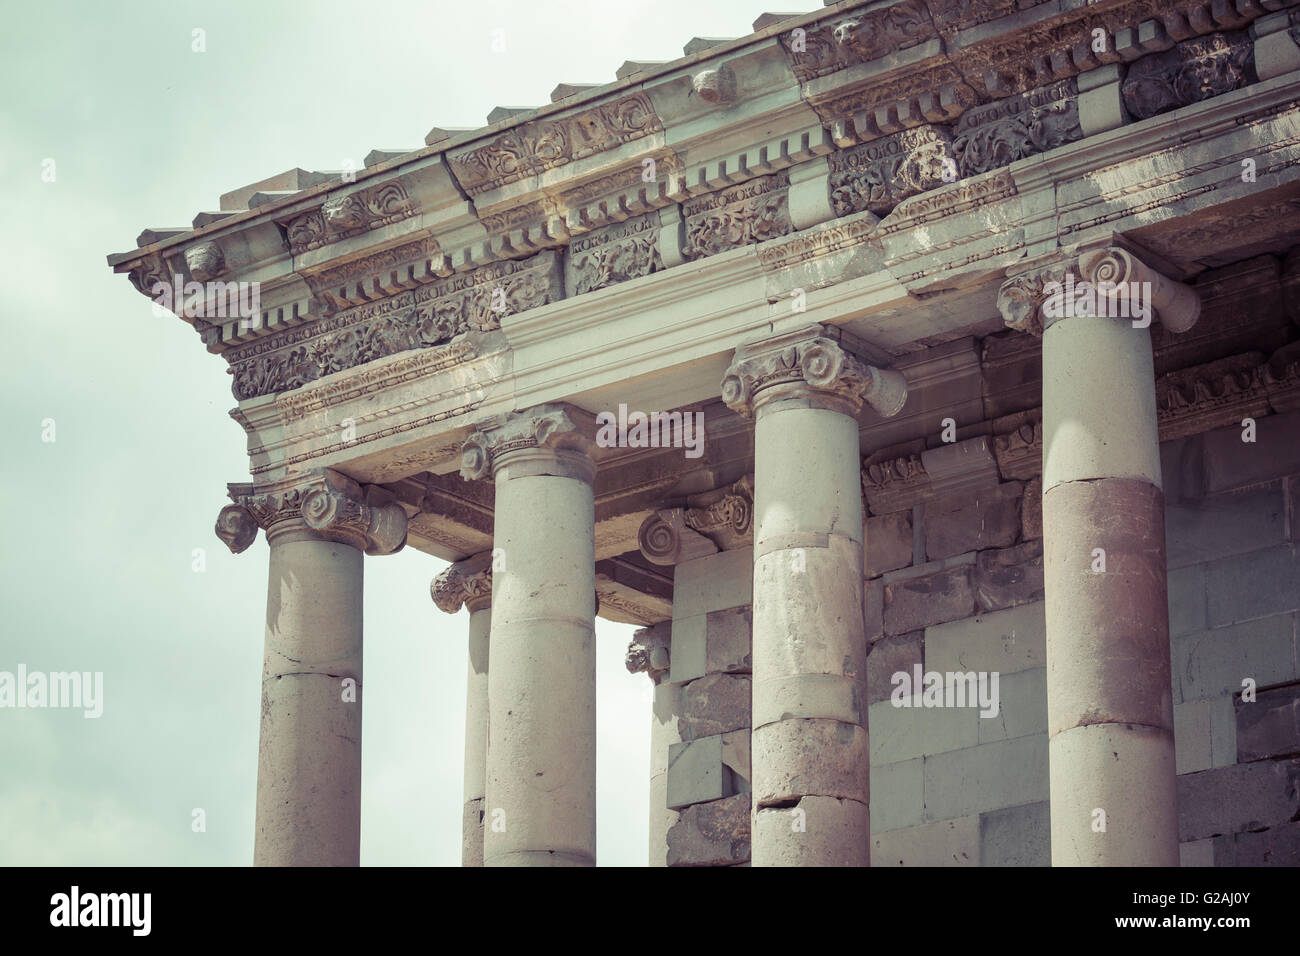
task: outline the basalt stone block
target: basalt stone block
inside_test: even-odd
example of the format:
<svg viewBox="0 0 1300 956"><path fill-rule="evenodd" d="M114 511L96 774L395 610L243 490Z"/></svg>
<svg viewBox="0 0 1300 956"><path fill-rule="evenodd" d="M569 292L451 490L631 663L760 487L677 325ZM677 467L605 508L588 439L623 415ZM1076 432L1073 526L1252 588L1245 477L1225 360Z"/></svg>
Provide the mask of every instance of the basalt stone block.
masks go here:
<svg viewBox="0 0 1300 956"><path fill-rule="evenodd" d="M1291 822L1300 810L1300 757L1283 760L1263 760L1183 775L1177 778L1177 803L1179 814L1179 841L1184 842L1224 834L1263 829Z"/></svg>
<svg viewBox="0 0 1300 956"><path fill-rule="evenodd" d="M679 732L684 741L735 731L749 726L751 709L751 679L747 676L723 674L711 674L683 685L680 701Z"/></svg>
<svg viewBox="0 0 1300 956"><path fill-rule="evenodd" d="M1016 541L1020 528L1019 500L1024 489L1020 482L1007 482L973 495L956 496L927 503L925 511L925 547L927 560L936 560L971 551L1008 546Z"/></svg>
<svg viewBox="0 0 1300 956"><path fill-rule="evenodd" d="M883 622L885 635L902 634L940 623L962 619L975 613L977 609L972 579L972 565L962 565L933 574L885 584Z"/></svg>
<svg viewBox="0 0 1300 956"><path fill-rule="evenodd" d="M711 802L693 805L684 809L668 832L668 851L667 862L669 866L725 866L746 862L750 857L750 795L743 793Z"/></svg>
<svg viewBox="0 0 1300 956"><path fill-rule="evenodd" d="M1260 692L1254 702L1236 701L1237 731L1237 760L1241 763L1300 753L1300 682L1283 687Z"/></svg>
<svg viewBox="0 0 1300 956"><path fill-rule="evenodd" d="M998 610L1044 600L1043 540L1038 538L1010 548L984 551L978 555L975 573L976 598L982 612Z"/></svg>
<svg viewBox="0 0 1300 956"><path fill-rule="evenodd" d="M923 664L924 646L924 631L917 631L883 638L871 646L866 665L868 705L888 700L893 689L892 675L899 672L911 674L914 665Z"/></svg>
<svg viewBox="0 0 1300 956"><path fill-rule="evenodd" d="M1300 866L1300 822L1289 822L1262 831L1237 834L1233 842L1235 854L1234 865L1241 867L1264 866Z"/></svg>
<svg viewBox="0 0 1300 956"><path fill-rule="evenodd" d="M894 513L867 518L865 528L866 552L865 556L866 576L870 578L911 564L913 557L913 529L911 511L900 511Z"/></svg>

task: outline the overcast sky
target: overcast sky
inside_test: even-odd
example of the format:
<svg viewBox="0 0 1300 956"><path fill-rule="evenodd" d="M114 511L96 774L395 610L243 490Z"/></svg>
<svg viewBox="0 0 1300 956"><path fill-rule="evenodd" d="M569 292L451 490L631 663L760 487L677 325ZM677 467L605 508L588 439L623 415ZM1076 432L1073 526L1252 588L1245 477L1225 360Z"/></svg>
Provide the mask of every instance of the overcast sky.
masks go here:
<svg viewBox="0 0 1300 956"><path fill-rule="evenodd" d="M226 414L234 405L226 367L181 320L153 317L149 302L106 266L105 254L130 250L142 228L184 226L226 192L293 167L336 170L378 148L418 148L431 127L481 126L492 107L543 105L556 84L608 82L624 60L672 60L692 36L741 37L764 10L763 0L580 0L440 2L52 2L10 5L0 45L5 94L0 110L0 251L5 367L1 382L0 532L3 536L0 671L103 671L103 716L86 720L80 711L0 709L0 864L251 864L267 553L264 538L241 556L230 556L211 530L229 481L248 480L244 431ZM409 549L392 557L366 558L362 862L368 864L459 864L467 614L447 617L433 607L427 585L444 563ZM646 860L650 684L622 666L632 628L599 622L598 636L598 862L642 866ZM817 0L781 1L779 9L817 9ZM193 809L205 810L207 832L192 832ZM192 51L194 28L203 29L206 52ZM194 571L194 549L204 549L205 571ZM505 52L492 52L497 29L503 30Z"/></svg>

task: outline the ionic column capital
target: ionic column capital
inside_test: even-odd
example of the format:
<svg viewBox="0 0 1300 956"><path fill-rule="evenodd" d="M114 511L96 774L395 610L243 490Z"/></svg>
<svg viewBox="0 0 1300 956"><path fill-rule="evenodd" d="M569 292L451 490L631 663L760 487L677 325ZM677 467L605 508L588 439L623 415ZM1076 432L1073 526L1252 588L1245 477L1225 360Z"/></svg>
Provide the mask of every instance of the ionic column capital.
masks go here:
<svg viewBox="0 0 1300 956"><path fill-rule="evenodd" d="M348 544L375 555L395 553L406 544L407 518L404 508L377 486L363 487L353 480L331 469L323 469L307 477L260 487L249 484L231 484L229 493L233 503L221 509L215 528L217 536L236 554L246 550L252 543L259 527L266 531L269 540L292 534Z"/></svg>
<svg viewBox="0 0 1300 956"><path fill-rule="evenodd" d="M688 506L656 510L644 520L638 531L638 546L643 556L654 564L668 566L715 553L721 548L735 547L737 539L752 538L753 508L753 476L746 475L728 487L689 497Z"/></svg>
<svg viewBox="0 0 1300 956"><path fill-rule="evenodd" d="M1141 320L1132 313L1136 305L1153 310L1146 323L1157 316L1168 331L1178 333L1189 330L1199 318L1200 301L1197 289L1168 277L1148 264L1132 249L1116 241L1090 248L1063 250L1061 254L1012 268L999 289L997 304L1007 327L1039 336L1059 318L1090 316L1112 317L1141 324Z"/></svg>
<svg viewBox="0 0 1300 956"><path fill-rule="evenodd" d="M590 483L594 482L595 466L590 453L594 447L595 421L589 413L569 405L544 405L518 412L511 412L480 423L462 446L460 475L466 480L495 477L505 469L508 477L547 475L575 478Z"/></svg>
<svg viewBox="0 0 1300 956"><path fill-rule="evenodd" d="M430 588L432 600L440 610L449 614L456 614L463 605L472 613L490 607L493 567L493 552L485 551L464 560L451 564L433 579Z"/></svg>
<svg viewBox="0 0 1300 956"><path fill-rule="evenodd" d="M734 411L750 419L764 407L776 401L798 400L856 417L864 402L884 417L891 417L900 411L907 397L906 381L900 372L873 367L846 349L822 327L814 326L738 347L721 385L722 400Z"/></svg>

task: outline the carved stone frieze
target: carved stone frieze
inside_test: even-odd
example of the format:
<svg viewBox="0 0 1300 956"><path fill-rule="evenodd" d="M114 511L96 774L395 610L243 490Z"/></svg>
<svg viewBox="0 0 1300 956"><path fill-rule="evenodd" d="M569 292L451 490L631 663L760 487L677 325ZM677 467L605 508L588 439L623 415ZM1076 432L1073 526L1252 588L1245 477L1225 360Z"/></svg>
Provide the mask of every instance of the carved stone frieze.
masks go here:
<svg viewBox="0 0 1300 956"><path fill-rule="evenodd" d="M489 477L508 462L524 465L531 461L543 463L543 467L551 469L537 472L592 480L595 470L590 454L594 446L594 418L573 407L565 405L543 405L520 412L512 412L481 423L462 445L460 473L463 479L470 481Z"/></svg>
<svg viewBox="0 0 1300 956"><path fill-rule="evenodd" d="M823 406L856 416L864 402L885 418L901 411L907 395L906 381L901 373L870 366L814 326L738 349L722 383L721 396L726 405L748 419L767 401L798 397L812 400Z"/></svg>
<svg viewBox="0 0 1300 956"><path fill-rule="evenodd" d="M629 673L645 673L656 685L669 674L670 666L671 625L668 621L661 624L636 630L626 652L625 663Z"/></svg>
<svg viewBox="0 0 1300 956"><path fill-rule="evenodd" d="M653 273L664 268L658 250L659 221L657 213L650 213L590 232L571 240L566 258L567 287L571 295L580 295Z"/></svg>
<svg viewBox="0 0 1300 956"><path fill-rule="evenodd" d="M159 284L170 286L174 283L174 272L161 255L154 254L145 257L141 260L139 265L128 272L128 278L137 291L149 298L154 298L153 288Z"/></svg>
<svg viewBox="0 0 1300 956"><path fill-rule="evenodd" d="M875 77L852 86L812 96L810 102L837 144L844 147L928 123L942 123L956 119L967 108L978 100L978 96L951 64L940 62L921 71L907 71L884 80Z"/></svg>
<svg viewBox="0 0 1300 956"><path fill-rule="evenodd" d="M1079 123L1076 83L1072 78L1024 93L1017 94L965 112L956 124L953 145L959 175L964 178L1009 165L1013 162L1084 138Z"/></svg>
<svg viewBox="0 0 1300 956"><path fill-rule="evenodd" d="M240 400L293 389L328 374L353 367L405 350L427 348L448 343L465 332L498 330L501 317L541 306L562 298L559 252L545 251L529 259L498 262L336 314L324 319L223 352L231 364L234 396Z"/></svg>
<svg viewBox="0 0 1300 956"><path fill-rule="evenodd" d="M794 234L789 237L764 245L759 251L760 261L766 270L776 272L827 256L835 252L870 242L876 230L878 221L873 215L842 222L833 220Z"/></svg>
<svg viewBox="0 0 1300 956"><path fill-rule="evenodd" d="M685 255L686 259L696 259L788 234L794 230L789 214L787 198L789 183L788 173L782 172L773 175L758 177L748 182L689 200L683 206L686 236Z"/></svg>
<svg viewBox="0 0 1300 956"><path fill-rule="evenodd" d="M866 210L880 216L885 215L905 198L955 180L957 165L953 154L951 133L944 127L924 125L829 154L831 203L836 215L843 216Z"/></svg>
<svg viewBox="0 0 1300 956"><path fill-rule="evenodd" d="M930 194L921 194L905 200L879 228L881 233L891 235L907 231L921 224L962 214L1015 197L1019 193L1009 172L1004 171L968 182L961 182Z"/></svg>
<svg viewBox="0 0 1300 956"><path fill-rule="evenodd" d="M849 11L807 26L798 35L789 30L781 34L780 41L796 77L803 83L856 64L869 62L921 43L935 35L935 28L929 12L922 0L902 0L896 3Z"/></svg>
<svg viewBox="0 0 1300 956"><path fill-rule="evenodd" d="M187 248L184 253L186 264L193 279L202 282L214 279L226 271L225 257L220 246L214 241L206 241Z"/></svg>
<svg viewBox="0 0 1300 956"><path fill-rule="evenodd" d="M399 180L394 180L326 200L319 209L293 218L286 225L286 236L292 253L298 254L402 220L418 213L418 209Z"/></svg>
<svg viewBox="0 0 1300 956"><path fill-rule="evenodd" d="M994 454L1000 475L1007 480L1027 480L1041 473L1043 431L1041 419L1024 422L1010 432L995 435L993 441Z"/></svg>
<svg viewBox="0 0 1300 956"><path fill-rule="evenodd" d="M1128 111L1138 119L1143 119L1240 88L1254 81L1253 44L1246 30L1230 33L1216 33L1183 41L1167 51L1151 54L1132 63L1121 86L1121 92Z"/></svg>
<svg viewBox="0 0 1300 956"><path fill-rule="evenodd" d="M953 443L944 443L932 448L922 448L920 443L878 451L864 459L862 470L862 489L870 514L877 515L897 512L937 499L993 487L999 483L999 473L992 444L987 436L978 436Z"/></svg>
<svg viewBox="0 0 1300 956"><path fill-rule="evenodd" d="M638 92L573 115L524 123L471 150L448 156L450 167L461 187L473 196L661 131L663 127L648 96Z"/></svg>
<svg viewBox="0 0 1300 956"><path fill-rule="evenodd" d="M215 533L236 554L251 546L258 526L272 533L273 526L299 519L316 537L364 548L369 555L389 554L400 550L406 544L407 518L404 508L377 486L364 487L332 469L323 469L305 477L261 487L250 484L229 485L230 498L234 503L223 508L218 517Z"/></svg>
<svg viewBox="0 0 1300 956"><path fill-rule="evenodd" d="M1246 353L1202 365L1169 373L1156 379L1157 415L1161 440L1166 441L1229 425L1239 424L1243 417L1253 417L1268 413L1268 368L1261 353Z"/></svg>
<svg viewBox="0 0 1300 956"><path fill-rule="evenodd" d="M436 606L445 613L452 614L457 613L463 605L473 612L490 606L493 569L493 555L491 551L486 551L450 565L434 578L430 585L431 596Z"/></svg>
<svg viewBox="0 0 1300 956"><path fill-rule="evenodd" d="M395 294L415 284L426 271L433 271L445 277L451 275L451 269L435 238L427 237L400 245L335 266L315 271L304 271L303 277L312 293L325 303L327 313L356 304L348 299L346 287L359 280L375 278L377 287Z"/></svg>

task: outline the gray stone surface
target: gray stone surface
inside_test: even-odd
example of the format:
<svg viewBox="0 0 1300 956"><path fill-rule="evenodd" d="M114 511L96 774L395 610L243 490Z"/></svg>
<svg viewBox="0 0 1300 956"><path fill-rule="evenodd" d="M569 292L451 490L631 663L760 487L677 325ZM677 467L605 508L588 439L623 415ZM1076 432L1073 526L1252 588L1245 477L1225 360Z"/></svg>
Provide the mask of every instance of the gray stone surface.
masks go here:
<svg viewBox="0 0 1300 956"><path fill-rule="evenodd" d="M883 621L885 634L899 634L947 621L959 620L973 614L976 608L972 580L971 566L964 565L930 575L898 581L885 585Z"/></svg>
<svg viewBox="0 0 1300 956"><path fill-rule="evenodd" d="M1252 443L1242 442L1242 429L1235 425L1209 432L1201 436L1205 491L1210 494L1233 490L1284 476L1300 473L1300 410L1266 417L1256 419L1256 441Z"/></svg>
<svg viewBox="0 0 1300 956"><path fill-rule="evenodd" d="M1178 777L1177 800L1179 815L1179 840L1183 842L1219 835L1266 828L1291 821L1300 810L1300 757L1278 761L1267 760L1207 770Z"/></svg>
<svg viewBox="0 0 1300 956"><path fill-rule="evenodd" d="M1039 602L928 628L925 635L926 669L940 671L997 671L1004 676L1009 673L1046 666L1046 628L1043 603Z"/></svg>
<svg viewBox="0 0 1300 956"><path fill-rule="evenodd" d="M1240 867L1279 866L1300 867L1300 822L1288 822L1261 831L1236 834L1232 842L1232 865Z"/></svg>
<svg viewBox="0 0 1300 956"><path fill-rule="evenodd" d="M1047 732L1047 710L1046 671L1043 667L999 675L999 710L995 717L980 717L978 721L978 742L982 743Z"/></svg>
<svg viewBox="0 0 1300 956"><path fill-rule="evenodd" d="M891 678L894 673L902 671L911 674L914 665L923 663L924 647L924 631L915 631L910 633L886 637L871 644L866 664L868 704L888 700L893 689Z"/></svg>
<svg viewBox="0 0 1300 956"><path fill-rule="evenodd" d="M1300 683L1260 692L1254 702L1236 701L1236 759L1245 762L1269 758L1300 754Z"/></svg>
<svg viewBox="0 0 1300 956"><path fill-rule="evenodd" d="M1277 482L1270 487L1204 498L1191 498L1165 504L1167 564L1171 569L1224 557L1251 552L1284 542L1284 513L1281 483Z"/></svg>
<svg viewBox="0 0 1300 956"><path fill-rule="evenodd" d="M1175 742L1176 773L1183 774L1209 769L1212 765L1211 755L1210 700L1195 700L1174 705L1173 709Z"/></svg>
<svg viewBox="0 0 1300 956"><path fill-rule="evenodd" d="M1297 678L1294 654L1295 614L1282 614L1244 623L1174 638L1172 642L1172 674L1176 702L1239 693L1242 689L1242 678L1253 678L1257 687L1288 681Z"/></svg>
<svg viewBox="0 0 1300 956"><path fill-rule="evenodd" d="M925 815L928 820L942 820L979 812L1048 799L1048 743L1046 733L988 743L926 757L924 769Z"/></svg>
<svg viewBox="0 0 1300 956"><path fill-rule="evenodd" d="M1214 839L1203 839L1181 843L1179 849L1181 867L1210 867L1215 866Z"/></svg>
<svg viewBox="0 0 1300 956"><path fill-rule="evenodd" d="M957 819L946 819L919 826L872 834L871 865L883 867L892 866L980 866L980 828L978 815Z"/></svg>
<svg viewBox="0 0 1300 956"><path fill-rule="evenodd" d="M682 683L713 673L748 673L751 669L751 612L748 606L710 611L685 617L675 617L672 624L672 643L670 681Z"/></svg>
<svg viewBox="0 0 1300 956"><path fill-rule="evenodd" d="M978 741L979 710L974 708L938 707L896 707L890 700L870 705L868 720L871 736L872 759L887 763L974 746Z"/></svg>
<svg viewBox="0 0 1300 956"><path fill-rule="evenodd" d="M750 799L748 794L738 794L720 800L690 806L684 809L668 833L668 866L723 866L746 862L750 856Z"/></svg>
<svg viewBox="0 0 1300 956"><path fill-rule="evenodd" d="M1220 560L1206 566L1208 623L1212 627L1258 619L1275 613L1300 609L1300 554L1293 546L1285 545Z"/></svg>
<svg viewBox="0 0 1300 956"><path fill-rule="evenodd" d="M870 816L873 834L921 824L924 818L923 775L923 759L919 758L892 763L876 764L873 753L870 782Z"/></svg>
<svg viewBox="0 0 1300 956"><path fill-rule="evenodd" d="M751 680L748 676L720 674L712 674L683 685L679 718L679 729L683 742L748 727L750 723Z"/></svg>
<svg viewBox="0 0 1300 956"><path fill-rule="evenodd" d="M715 735L670 745L667 774L667 809L680 809L688 805L707 802L730 795L727 791L722 759L722 735Z"/></svg>
<svg viewBox="0 0 1300 956"><path fill-rule="evenodd" d="M674 574L673 610L675 618L685 618L715 610L743 606L751 603L753 587L753 561L752 548L746 547L721 552L677 564Z"/></svg>
<svg viewBox="0 0 1300 956"><path fill-rule="evenodd" d="M1049 802L1038 802L979 814L980 826L980 866L1049 866L1051 861Z"/></svg>
<svg viewBox="0 0 1300 956"><path fill-rule="evenodd" d="M867 577L873 577L911 564L913 559L913 533L911 511L900 511L890 514L868 517L865 524L865 572Z"/></svg>
<svg viewBox="0 0 1300 956"><path fill-rule="evenodd" d="M1204 630L1207 626L1207 608L1205 570L1203 564L1168 571L1166 579L1170 629L1171 635L1175 637Z"/></svg>
<svg viewBox="0 0 1300 956"><path fill-rule="evenodd" d="M926 503L924 519L926 560L936 560L972 551L1009 546L1017 540L1020 527L1019 503L1023 488L1021 482L1007 482L976 493L949 497Z"/></svg>

